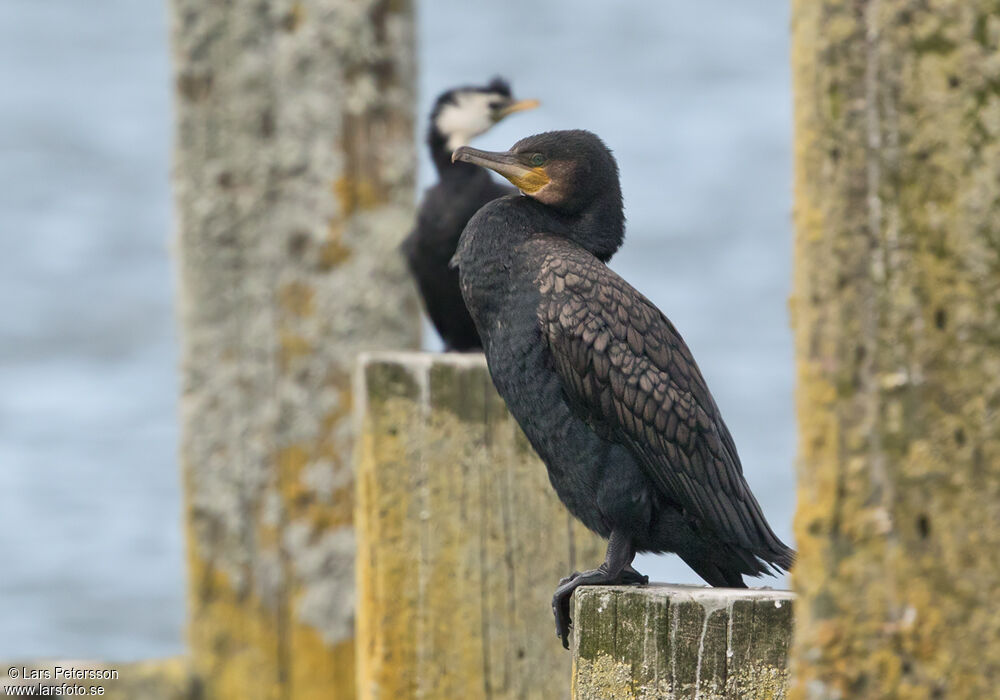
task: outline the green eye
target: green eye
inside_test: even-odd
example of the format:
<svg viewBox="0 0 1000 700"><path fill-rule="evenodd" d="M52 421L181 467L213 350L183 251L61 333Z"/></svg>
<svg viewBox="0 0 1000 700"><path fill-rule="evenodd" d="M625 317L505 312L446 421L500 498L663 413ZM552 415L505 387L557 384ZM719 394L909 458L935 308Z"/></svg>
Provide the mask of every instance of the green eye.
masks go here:
<svg viewBox="0 0 1000 700"><path fill-rule="evenodd" d="M537 167L542 165L545 163L546 159L544 155L540 153L536 153L531 157L530 161L532 165Z"/></svg>

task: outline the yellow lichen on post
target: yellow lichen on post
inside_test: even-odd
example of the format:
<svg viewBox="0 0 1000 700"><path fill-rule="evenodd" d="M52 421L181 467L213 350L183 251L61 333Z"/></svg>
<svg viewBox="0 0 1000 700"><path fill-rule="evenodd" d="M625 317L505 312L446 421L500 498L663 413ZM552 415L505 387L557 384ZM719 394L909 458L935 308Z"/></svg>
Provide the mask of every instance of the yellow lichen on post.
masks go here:
<svg viewBox="0 0 1000 700"><path fill-rule="evenodd" d="M800 452L796 537L800 554L792 580L799 595L793 663L793 695L800 698L965 698L993 696L1000 685L1000 616L993 611L1000 587L1000 455L1000 149L1000 8L994 0L865 0L793 0L793 57L795 95L796 259L792 311L798 355Z"/></svg>
<svg viewBox="0 0 1000 700"><path fill-rule="evenodd" d="M175 170L182 377L182 462L187 503L192 665L210 698L354 698L354 564L351 370L359 350L381 347L410 348L419 345L419 307L397 246L412 223L415 170L414 118L415 86L413 6L408 0L277 0L265 4L171 0L177 119Z"/></svg>
<svg viewBox="0 0 1000 700"><path fill-rule="evenodd" d="M555 637L550 602L557 580L577 568L596 566L603 558L604 542L572 519L553 493L544 468L493 389L482 355L397 354L370 355L359 367L359 423L357 532L358 536L358 689L360 698L522 698L557 699L569 696L570 658Z"/></svg>

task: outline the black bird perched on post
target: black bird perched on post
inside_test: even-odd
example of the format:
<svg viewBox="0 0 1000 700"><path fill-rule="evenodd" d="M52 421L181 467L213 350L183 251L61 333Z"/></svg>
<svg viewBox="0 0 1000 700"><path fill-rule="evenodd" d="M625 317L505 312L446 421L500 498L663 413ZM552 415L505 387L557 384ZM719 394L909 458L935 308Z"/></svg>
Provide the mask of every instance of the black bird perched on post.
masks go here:
<svg viewBox="0 0 1000 700"><path fill-rule="evenodd" d="M453 154L457 161L483 166L504 175L526 196L507 196L485 205L467 224L455 256L464 297L479 330L493 382L547 468L550 481L565 506L589 528L609 540L606 558L601 567L562 579L553 599L557 632L568 647L570 597L577 586L648 582L631 565L636 552L675 552L712 586L745 587L742 577L790 568L795 553L773 533L745 480L734 443L693 356L670 321L653 304L605 265L624 240L624 214L616 160L598 137L587 131L557 131L524 138L508 152L492 153L463 146Z"/></svg>
<svg viewBox="0 0 1000 700"><path fill-rule="evenodd" d="M448 266L463 229L470 218L482 205L494 199L514 192L512 187L495 183L486 170L460 162L452 162L453 151L489 129L508 115L536 107L538 100L514 100L508 83L498 77L485 86L456 88L439 95L431 114L427 141L440 181L427 190L419 209L416 226L404 242L403 249L422 296L427 313L444 342L446 350L473 351L481 349L479 335L462 299L457 271Z"/></svg>

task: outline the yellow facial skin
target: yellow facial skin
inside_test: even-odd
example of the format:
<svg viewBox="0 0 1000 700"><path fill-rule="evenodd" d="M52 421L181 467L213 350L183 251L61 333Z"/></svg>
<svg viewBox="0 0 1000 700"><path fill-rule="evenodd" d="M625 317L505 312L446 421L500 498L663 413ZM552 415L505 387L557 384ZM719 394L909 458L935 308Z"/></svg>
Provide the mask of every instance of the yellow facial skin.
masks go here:
<svg viewBox="0 0 1000 700"><path fill-rule="evenodd" d="M534 194L550 183L550 179L543 167L535 167L530 169L526 169L523 174L513 174L509 175L502 173L513 185L526 194Z"/></svg>

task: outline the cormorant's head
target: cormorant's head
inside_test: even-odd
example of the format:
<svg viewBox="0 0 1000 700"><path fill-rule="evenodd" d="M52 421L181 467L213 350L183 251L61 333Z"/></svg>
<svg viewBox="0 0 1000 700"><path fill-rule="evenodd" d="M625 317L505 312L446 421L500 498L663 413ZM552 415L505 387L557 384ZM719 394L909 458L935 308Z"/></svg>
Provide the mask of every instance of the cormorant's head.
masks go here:
<svg viewBox="0 0 1000 700"><path fill-rule="evenodd" d="M495 124L507 116L516 112L532 109L539 105L538 100L515 100L512 96L509 84L501 78L496 77L488 85L455 88L440 95L436 102L431 114L431 129L442 136L448 150L452 151L470 142L472 138L486 132Z"/></svg>
<svg viewBox="0 0 1000 700"><path fill-rule="evenodd" d="M494 170L506 178L524 194L562 214L576 217L587 214L588 226L574 228L572 238L603 260L608 260L621 244L624 233L624 219L621 190L617 164L610 150L595 134L585 130L550 131L519 140L508 152L488 152L466 146L457 149L452 156L453 161L463 161Z"/></svg>
<svg viewBox="0 0 1000 700"><path fill-rule="evenodd" d="M508 152L489 152L467 147L458 148L453 155L453 160L467 162L491 169L505 177L523 193L549 206L569 214L578 213L597 198L612 195L621 200L618 170L614 157L598 136L587 130L550 131L519 140Z"/></svg>

